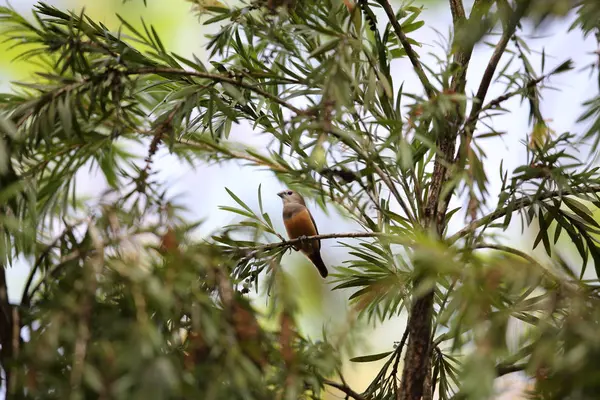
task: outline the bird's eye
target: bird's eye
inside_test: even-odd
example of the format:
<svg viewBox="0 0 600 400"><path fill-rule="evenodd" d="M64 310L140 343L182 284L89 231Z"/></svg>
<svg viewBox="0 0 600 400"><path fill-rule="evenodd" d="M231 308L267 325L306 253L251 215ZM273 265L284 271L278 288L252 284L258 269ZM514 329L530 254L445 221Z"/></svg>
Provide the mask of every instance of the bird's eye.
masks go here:
<svg viewBox="0 0 600 400"><path fill-rule="evenodd" d="M288 191L287 194L288 195L292 195L293 192L292 191Z"/></svg>

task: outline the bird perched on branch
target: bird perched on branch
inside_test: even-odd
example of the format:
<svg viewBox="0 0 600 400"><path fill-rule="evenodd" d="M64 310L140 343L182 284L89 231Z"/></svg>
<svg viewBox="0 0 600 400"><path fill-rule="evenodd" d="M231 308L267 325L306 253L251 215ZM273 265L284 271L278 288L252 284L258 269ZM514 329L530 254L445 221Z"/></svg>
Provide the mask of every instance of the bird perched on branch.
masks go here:
<svg viewBox="0 0 600 400"><path fill-rule="evenodd" d="M305 202L301 195L294 191L288 189L276 194L283 200L283 221L290 240L305 237L319 235L318 230L314 219L306 206ZM321 245L320 240L310 240L306 241L301 241L293 247L305 254L317 268L320 274L323 278L327 277L328 271L320 255L320 249Z"/></svg>

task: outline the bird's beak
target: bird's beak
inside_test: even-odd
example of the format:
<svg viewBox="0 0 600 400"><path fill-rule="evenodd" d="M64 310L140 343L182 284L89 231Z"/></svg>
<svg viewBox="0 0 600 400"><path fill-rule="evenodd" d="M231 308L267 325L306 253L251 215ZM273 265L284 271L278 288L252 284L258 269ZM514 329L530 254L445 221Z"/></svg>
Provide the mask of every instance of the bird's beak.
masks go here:
<svg viewBox="0 0 600 400"><path fill-rule="evenodd" d="M278 197L283 198L285 192L282 191L282 192L277 193L277 196L280 196Z"/></svg>

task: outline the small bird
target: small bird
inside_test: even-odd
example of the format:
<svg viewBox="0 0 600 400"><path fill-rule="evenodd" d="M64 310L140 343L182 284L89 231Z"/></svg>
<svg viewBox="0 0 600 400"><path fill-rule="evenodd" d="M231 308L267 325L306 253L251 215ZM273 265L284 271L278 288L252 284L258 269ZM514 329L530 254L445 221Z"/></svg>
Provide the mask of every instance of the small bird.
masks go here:
<svg viewBox="0 0 600 400"><path fill-rule="evenodd" d="M318 235L318 230L314 219L306 206L305 202L301 195L294 191L287 189L276 194L283 200L283 221L290 240L303 237ZM298 243L295 248L305 254L317 268L321 276L325 279L328 275L328 271L320 255L320 249L321 245L320 240L313 240Z"/></svg>

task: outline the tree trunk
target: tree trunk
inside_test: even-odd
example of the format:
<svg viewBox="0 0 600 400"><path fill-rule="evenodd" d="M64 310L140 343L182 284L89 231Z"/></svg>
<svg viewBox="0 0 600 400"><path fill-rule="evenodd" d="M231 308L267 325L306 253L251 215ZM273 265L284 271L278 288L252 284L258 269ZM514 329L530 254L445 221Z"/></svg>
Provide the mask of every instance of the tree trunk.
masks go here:
<svg viewBox="0 0 600 400"><path fill-rule="evenodd" d="M11 397L11 380L10 365L13 361L13 318L12 307L9 303L7 289L5 266L0 263L0 343L1 347L0 356L0 362L5 376L4 383L7 399Z"/></svg>
<svg viewBox="0 0 600 400"><path fill-rule="evenodd" d="M400 392L400 400L420 400L424 394L424 384L428 371L429 359L432 353L430 348L431 344L431 329L434 299L434 290L432 289L419 298L414 299L410 314L409 339L404 362ZM451 127L454 123L450 122L445 136L438 143L440 151L436 157L431 185L430 195L427 202L424 225L427 230L440 237L444 229L447 206L452 193L451 191L445 198L441 197L442 190L448 179L448 170L447 166L451 164L454 156L456 141L456 135ZM414 285L415 289L419 284L420 278L416 277Z"/></svg>

